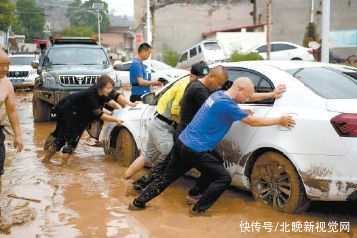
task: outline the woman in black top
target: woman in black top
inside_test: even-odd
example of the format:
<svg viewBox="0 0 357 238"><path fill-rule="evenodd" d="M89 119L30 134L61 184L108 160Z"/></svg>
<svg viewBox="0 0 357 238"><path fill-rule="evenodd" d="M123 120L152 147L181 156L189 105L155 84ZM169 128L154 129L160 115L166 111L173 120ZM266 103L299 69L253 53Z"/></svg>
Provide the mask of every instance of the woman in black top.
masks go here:
<svg viewBox="0 0 357 238"><path fill-rule="evenodd" d="M114 82L109 76L100 76L95 85L87 89L77 93L69 95L61 100L54 108L54 112L57 116L56 117L57 124L55 130L52 134L55 138L42 162L49 162L55 153L62 149L63 155L61 164L62 166L66 165L70 156L74 151L83 133L90 125L95 120L101 120L110 122L114 122L118 125L122 124L121 120L103 112L103 106L106 104L115 108L116 100L119 96L119 93L113 92Z"/></svg>

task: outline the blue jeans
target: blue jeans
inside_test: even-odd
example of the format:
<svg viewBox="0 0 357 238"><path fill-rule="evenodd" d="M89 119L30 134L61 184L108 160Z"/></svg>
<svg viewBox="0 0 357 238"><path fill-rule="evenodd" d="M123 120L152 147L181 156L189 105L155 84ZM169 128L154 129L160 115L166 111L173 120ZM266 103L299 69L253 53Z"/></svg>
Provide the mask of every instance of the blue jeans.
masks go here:
<svg viewBox="0 0 357 238"><path fill-rule="evenodd" d="M3 128L4 127L0 126L0 177L4 172L4 168L3 170L5 158L5 147L4 143L5 139L5 136L3 132Z"/></svg>

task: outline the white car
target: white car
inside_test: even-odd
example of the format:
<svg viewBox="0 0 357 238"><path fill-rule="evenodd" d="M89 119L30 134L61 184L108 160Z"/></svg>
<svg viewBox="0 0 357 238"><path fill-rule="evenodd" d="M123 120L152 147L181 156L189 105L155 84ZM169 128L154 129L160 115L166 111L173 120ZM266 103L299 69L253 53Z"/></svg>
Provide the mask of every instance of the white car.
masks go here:
<svg viewBox="0 0 357 238"><path fill-rule="evenodd" d="M313 62L295 61L254 61L250 62L228 63L223 64L229 72L229 80L223 88L229 88L236 78L244 76L248 77L254 82L256 92L271 92L278 84L286 84L287 90L282 98L238 105L243 109L249 109L253 111L255 116L266 117L278 117L282 115L292 115L296 121L296 127L290 130L280 126L262 127L252 127L240 122L236 122L216 149L224 160L224 165L231 174L234 185L240 188L252 191L254 198L259 199L278 210L292 213L302 211L307 208L310 200L342 201L357 200L357 80L347 74L356 75L357 68ZM124 120L123 127L118 127L111 123L105 123L100 136L106 153L111 155L114 159L129 165L146 142L148 124L153 116L158 99L173 83L156 93L150 93L143 96L144 104L140 104L136 107L114 112L114 116Z"/></svg>
<svg viewBox="0 0 357 238"><path fill-rule="evenodd" d="M37 55L33 54L11 54L13 55L9 55L10 63L9 71L8 76L9 80L13 83L14 88L30 88L34 87L34 83L36 78L38 77L37 70L32 68L32 62L34 61L38 61L38 59Z"/></svg>
<svg viewBox="0 0 357 238"><path fill-rule="evenodd" d="M160 61L156 60L147 60L143 62L146 67L147 72L148 76L155 80L162 79L166 80L170 82L174 81L180 78L189 74L189 72L185 70L179 69L174 68ZM121 62L116 62L114 63L114 67L120 80L121 80L122 86L130 86L130 75L129 71L130 67L132 61ZM151 72L150 74L150 70L151 68Z"/></svg>
<svg viewBox="0 0 357 238"><path fill-rule="evenodd" d="M270 59L273 60L295 60L314 61L313 50L310 48L306 48L302 46L293 43L287 42L271 42L271 48ZM248 51L251 52L257 52L262 58L266 60L267 58L266 48L266 44L262 44L256 46L250 50Z"/></svg>

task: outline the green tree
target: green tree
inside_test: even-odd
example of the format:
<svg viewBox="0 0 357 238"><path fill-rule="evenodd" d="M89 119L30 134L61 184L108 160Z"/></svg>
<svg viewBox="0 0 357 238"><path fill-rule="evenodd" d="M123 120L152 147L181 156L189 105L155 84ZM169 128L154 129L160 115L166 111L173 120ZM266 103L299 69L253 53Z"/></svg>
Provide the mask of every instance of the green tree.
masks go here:
<svg viewBox="0 0 357 238"><path fill-rule="evenodd" d="M14 26L16 23L17 22L17 18L15 12L15 5L10 1L12 0L0 0L0 30L3 31L7 31L10 26Z"/></svg>
<svg viewBox="0 0 357 238"><path fill-rule="evenodd" d="M176 66L179 60L180 56L181 55L177 52L173 50L168 46L166 44L162 46L163 58L163 62L174 67Z"/></svg>
<svg viewBox="0 0 357 238"><path fill-rule="evenodd" d="M105 1L99 0L89 0L83 3L79 0L73 0L68 9L66 15L70 22L71 26L79 27L80 26L89 26L94 28L92 29L97 29L97 21L96 10L92 9L93 3L104 3L104 8L100 10L99 11L100 14L102 18L101 25L101 32L102 32L106 31L110 24L110 21L108 15L106 14L108 11L108 5Z"/></svg>
<svg viewBox="0 0 357 238"><path fill-rule="evenodd" d="M45 23L44 14L44 10L36 5L36 4L35 0L18 0L16 3L16 8L22 28L22 33L26 35L26 41L31 43L34 39L39 38L43 38L44 36L44 31L43 33Z"/></svg>
<svg viewBox="0 0 357 238"><path fill-rule="evenodd" d="M92 27L88 26L71 26L65 29L64 29L61 35L66 36L83 37L88 37L93 35L96 34L96 30Z"/></svg>

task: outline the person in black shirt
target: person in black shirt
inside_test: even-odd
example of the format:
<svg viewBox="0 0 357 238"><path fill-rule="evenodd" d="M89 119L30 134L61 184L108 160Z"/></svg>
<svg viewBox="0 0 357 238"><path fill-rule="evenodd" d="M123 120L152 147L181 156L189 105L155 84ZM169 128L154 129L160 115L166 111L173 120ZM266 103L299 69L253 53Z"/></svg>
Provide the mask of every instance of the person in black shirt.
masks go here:
<svg viewBox="0 0 357 238"><path fill-rule="evenodd" d="M197 112L203 104L208 97L215 91L221 88L228 79L227 71L221 66L217 66L210 71L206 76L193 81L188 84L180 104L181 109L180 114L180 123L178 124L174 133L174 142L179 135L191 121ZM134 194L139 192L143 189L156 178L158 178L164 172L170 158L171 151L166 158L151 168L146 175L137 180L133 182L133 186L128 188L127 194ZM203 188L203 191L209 182L206 182L208 178L202 177L201 178L195 187L189 192L190 196L194 196L199 194Z"/></svg>
<svg viewBox="0 0 357 238"><path fill-rule="evenodd" d="M122 124L121 120L103 112L104 105L107 104L112 107L116 108L116 104L115 100L119 97L119 93L115 92L113 94L114 82L109 76L100 76L95 85L87 89L77 93L69 95L61 100L54 108L53 112L56 114L57 125L55 131L51 134L55 137L46 155L42 162L46 163L50 161L54 154L62 149L63 155L61 164L62 166L66 165L70 156L74 151L85 129L89 127L92 122L100 119L104 121L114 122L118 125Z"/></svg>

